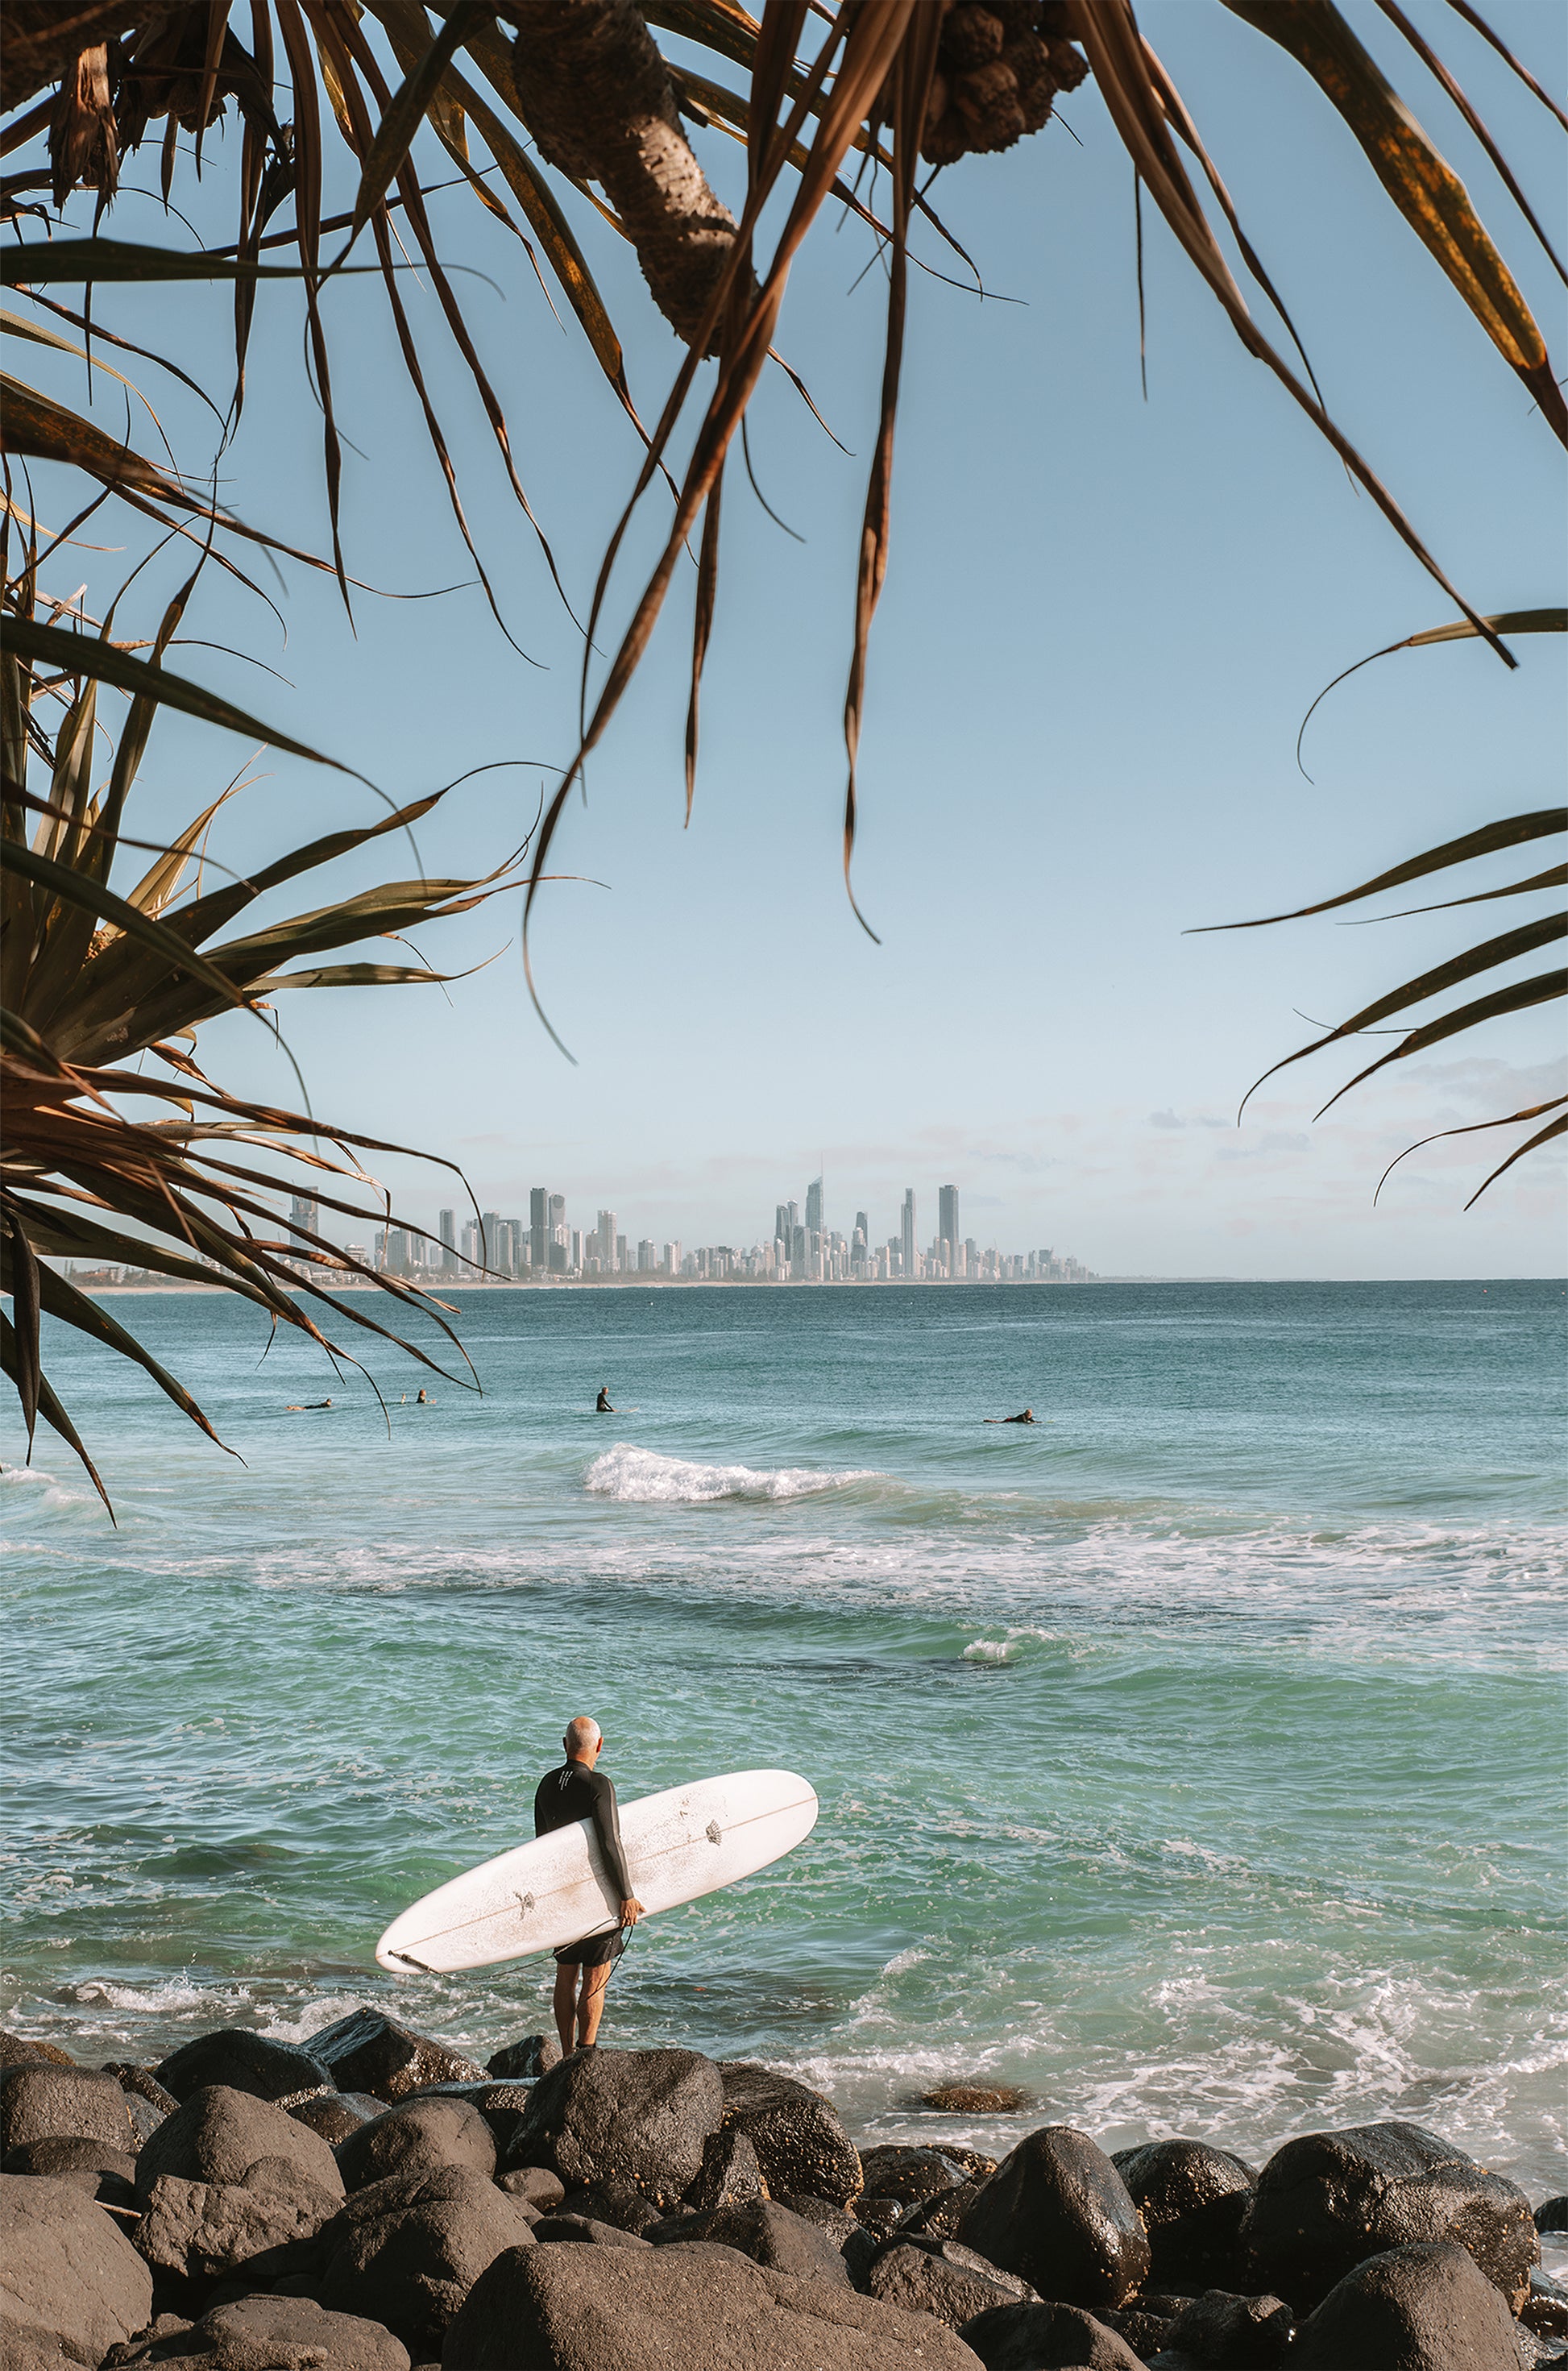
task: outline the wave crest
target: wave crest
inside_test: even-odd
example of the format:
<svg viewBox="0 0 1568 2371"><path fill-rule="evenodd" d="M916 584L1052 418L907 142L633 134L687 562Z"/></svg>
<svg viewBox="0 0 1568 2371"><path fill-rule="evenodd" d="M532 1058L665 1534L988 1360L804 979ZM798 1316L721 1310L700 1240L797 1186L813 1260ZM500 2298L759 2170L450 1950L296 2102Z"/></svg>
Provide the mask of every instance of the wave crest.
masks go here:
<svg viewBox="0 0 1568 2371"><path fill-rule="evenodd" d="M871 1469L836 1472L805 1468L752 1469L743 1465L714 1465L669 1457L622 1441L593 1461L584 1476L584 1487L596 1495L625 1501L694 1504L729 1499L778 1500L814 1494L876 1478Z"/></svg>

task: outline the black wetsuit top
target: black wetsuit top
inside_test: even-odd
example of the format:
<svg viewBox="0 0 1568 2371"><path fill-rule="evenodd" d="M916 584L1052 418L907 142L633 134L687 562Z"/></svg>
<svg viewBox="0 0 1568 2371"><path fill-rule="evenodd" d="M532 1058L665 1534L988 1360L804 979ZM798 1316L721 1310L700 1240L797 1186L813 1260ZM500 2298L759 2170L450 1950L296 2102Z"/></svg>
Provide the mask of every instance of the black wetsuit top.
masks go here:
<svg viewBox="0 0 1568 2371"><path fill-rule="evenodd" d="M607 1873L617 1889L619 1902L635 1898L620 1836L615 1786L608 1775L574 1760L547 1773L536 1789L535 1803L536 1835L543 1835L585 1819L591 1818Z"/></svg>

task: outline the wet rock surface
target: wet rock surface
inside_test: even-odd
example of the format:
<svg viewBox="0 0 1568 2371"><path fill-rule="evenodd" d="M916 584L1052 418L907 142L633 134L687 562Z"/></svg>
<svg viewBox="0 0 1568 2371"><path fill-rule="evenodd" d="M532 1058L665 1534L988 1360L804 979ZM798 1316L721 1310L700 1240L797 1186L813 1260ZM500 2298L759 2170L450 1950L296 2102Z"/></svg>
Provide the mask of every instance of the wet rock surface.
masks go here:
<svg viewBox="0 0 1568 2371"><path fill-rule="evenodd" d="M770 2195L798 2191L844 2205L860 2192L862 2180L859 2157L831 2102L807 2086L746 2061L721 2064L724 2124L744 2131L753 2145Z"/></svg>
<svg viewBox="0 0 1568 2371"><path fill-rule="evenodd" d="M851 2280L839 2245L831 2233L775 2200L760 2200L668 2220L649 2226L645 2235L654 2245L717 2243L740 2252L761 2265L804 2279L824 2279L847 2287Z"/></svg>
<svg viewBox="0 0 1568 2371"><path fill-rule="evenodd" d="M485 2071L468 2058L373 2009L362 2007L312 2037L311 2055L322 2064L340 2091L364 2091L391 2104L427 2086L451 2081L474 2082L482 2081Z"/></svg>
<svg viewBox="0 0 1568 2371"><path fill-rule="evenodd" d="M1215 2371L1263 2371L1285 2359L1292 2340L1294 2318L1289 2305L1273 2296L1244 2296L1215 2289L1205 2293L1184 2307L1169 2326L1164 2342L1166 2347L1188 2354Z"/></svg>
<svg viewBox="0 0 1568 2371"><path fill-rule="evenodd" d="M909 2311L929 2313L954 2329L990 2308L1037 2301L1037 2294L1028 2284L953 2240L935 2239L918 2243L895 2238L872 2258L865 2285L869 2295Z"/></svg>
<svg viewBox="0 0 1568 2371"><path fill-rule="evenodd" d="M895 2198L906 2206L922 2203L964 2183L966 2169L934 2147L905 2144L883 2144L860 2153L864 2198Z"/></svg>
<svg viewBox="0 0 1568 2371"><path fill-rule="evenodd" d="M194 2038L162 2062L156 2070L156 2081L174 2101L182 2102L198 2089L218 2085L273 2102L331 2086L333 2079L324 2064L311 2053L246 2030L217 2029Z"/></svg>
<svg viewBox="0 0 1568 2371"><path fill-rule="evenodd" d="M344 2189L352 2193L394 2174L447 2167L464 2168L490 2179L496 2169L496 2145L490 2127L477 2109L463 2098L425 2096L413 2099L359 2127L337 2145L335 2153Z"/></svg>
<svg viewBox="0 0 1568 2371"><path fill-rule="evenodd" d="M674 2207L702 2169L705 2142L720 2128L726 2099L718 2066L697 2053L679 2051L619 2051L598 2048L576 2052L536 2083L508 2157L508 2166L546 2165L570 2187L619 2183L635 2190L663 2212Z"/></svg>
<svg viewBox="0 0 1568 2371"><path fill-rule="evenodd" d="M721 2206L749 2203L768 2194L753 2143L741 2128L732 2126L709 2134L704 2143L701 2167L685 2193L686 2203L698 2211L710 2211Z"/></svg>
<svg viewBox="0 0 1568 2371"><path fill-rule="evenodd" d="M1337 2284L1297 2331L1290 2359L1297 2371L1349 2371L1352 2365L1387 2365L1389 2371L1516 2371L1521 2359L1512 2318L1497 2287L1484 2276L1467 2250L1451 2242L1408 2245L1370 2257Z"/></svg>
<svg viewBox="0 0 1568 2371"><path fill-rule="evenodd" d="M1260 2175L1241 2232L1262 2284L1308 2311L1354 2266L1371 2256L1403 2246L1450 2241L1464 2248L1516 2313L1528 2294L1530 2269L1540 2261L1539 2238L1528 2200L1516 2185L1486 2171L1461 2151L1418 2125L1393 2122L1298 2137L1272 2156Z"/></svg>
<svg viewBox="0 0 1568 2371"><path fill-rule="evenodd" d="M1123 2305L1143 2284L1149 2273L1150 2250L1141 2216L1115 2167L1090 2138L1067 2126L1049 2126L1027 2136L982 2187L959 2226L958 2239L1004 2269L1030 2282L1041 2296L1083 2307Z"/></svg>
<svg viewBox="0 0 1568 2371"><path fill-rule="evenodd" d="M535 2033L525 2036L494 2053L485 2063L485 2073L504 2081L534 2080L560 2062L562 2054L559 2041L554 2034Z"/></svg>
<svg viewBox="0 0 1568 2371"><path fill-rule="evenodd" d="M30 2143L52 2138L81 2137L124 2150L135 2147L134 2133L124 2092L112 2076L88 2069L18 2060L0 2071L0 2156Z"/></svg>
<svg viewBox="0 0 1568 2371"><path fill-rule="evenodd" d="M1244 2260L1239 2234L1258 2177L1241 2158L1196 2140L1170 2139L1116 2153L1113 2159L1143 2217L1151 2253L1150 2280L1165 2290L1200 2290L1234 2276Z"/></svg>

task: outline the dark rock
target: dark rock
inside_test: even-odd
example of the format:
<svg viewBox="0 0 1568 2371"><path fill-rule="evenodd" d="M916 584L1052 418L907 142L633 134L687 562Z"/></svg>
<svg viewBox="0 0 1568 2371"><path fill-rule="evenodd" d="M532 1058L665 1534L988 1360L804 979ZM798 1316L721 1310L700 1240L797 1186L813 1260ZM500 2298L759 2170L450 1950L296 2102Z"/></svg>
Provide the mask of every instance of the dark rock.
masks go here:
<svg viewBox="0 0 1568 2371"><path fill-rule="evenodd" d="M1141 2286L1149 2270L1149 2248L1141 2217L1117 2169L1090 2138L1067 2126L1047 2126L1031 2134L1014 2149L980 2190L959 2226L958 2238L990 2261L1030 2283L1042 2296L1090 2307L1122 2305Z"/></svg>
<svg viewBox="0 0 1568 2371"><path fill-rule="evenodd" d="M1151 2277L1161 2285L1199 2290L1241 2275L1247 2263L1239 2230L1258 2176L1241 2158L1196 2140L1170 2139L1116 2153L1113 2160L1143 2216L1151 2252Z"/></svg>
<svg viewBox="0 0 1568 2371"><path fill-rule="evenodd" d="M704 2143L701 2167L686 2193L686 2203L698 2213L756 2200L767 2195L755 2150L747 2135L738 2126L710 2134Z"/></svg>
<svg viewBox="0 0 1568 2371"><path fill-rule="evenodd" d="M9 2150L0 2163L0 2173L57 2176L83 2170L117 2175L129 2183L134 2180L135 2158L130 2153L99 2141L73 2136L53 2136L22 2144Z"/></svg>
<svg viewBox="0 0 1568 2371"><path fill-rule="evenodd" d="M214 2185L256 2184L252 2178L270 2179L270 2187L286 2187L293 2179L341 2196L343 2184L332 2150L321 2137L278 2106L225 2087L211 2087L193 2093L152 2135L138 2154L136 2174L137 2191L144 2197L162 2174Z"/></svg>
<svg viewBox="0 0 1568 2371"><path fill-rule="evenodd" d="M923 2104L940 2111L959 2114L975 2114L1021 2112L1035 2104L1030 2093L1015 2087L997 2087L973 2083L958 2083L941 2086L923 2095Z"/></svg>
<svg viewBox="0 0 1568 2371"><path fill-rule="evenodd" d="M951 2331L928 2316L913 2316L820 2280L794 2280L721 2247L706 2245L639 2250L558 2246L507 2251L477 2284L448 2335L444 2362L464 2371L518 2371L525 2364L568 2371L975 2371L976 2358Z"/></svg>
<svg viewBox="0 0 1568 2371"><path fill-rule="evenodd" d="M112 2216L67 2181L42 2176L0 2176L0 2327L7 2344L36 2349L51 2340L66 2361L97 2365L108 2351L147 2324L153 2306L153 2276Z"/></svg>
<svg viewBox="0 0 1568 2371"><path fill-rule="evenodd" d="M859 2223L881 2238L886 2238L902 2226L910 2212L899 2199L889 2197L867 2197L862 2193L852 2202L850 2210Z"/></svg>
<svg viewBox="0 0 1568 2371"><path fill-rule="evenodd" d="M285 2112L335 2147L357 2133L375 2116L387 2112L383 2102L368 2100L368 2095L349 2095L329 2091L314 2094L290 2107Z"/></svg>
<svg viewBox="0 0 1568 2371"><path fill-rule="evenodd" d="M910 2209L900 2226L901 2237L954 2238L964 2216L984 2185L982 2180L975 2178L942 2192Z"/></svg>
<svg viewBox="0 0 1568 2371"><path fill-rule="evenodd" d="M1520 2359L1509 2310L1496 2286L1485 2277L1465 2248L1450 2242L1407 2245L1372 2256L1341 2280L1297 2331L1291 2356L1294 2371L1348 2371L1348 2366L1379 2366L1379 2371L1517 2371Z"/></svg>
<svg viewBox="0 0 1568 2371"><path fill-rule="evenodd" d="M860 2152L864 2196L894 2198L906 2205L921 2203L963 2183L967 2169L935 2148L913 2145L885 2144Z"/></svg>
<svg viewBox="0 0 1568 2371"><path fill-rule="evenodd" d="M1284 2360L1291 2342L1293 2319L1291 2309L1282 2299L1268 2296L1243 2296L1213 2288L1191 2301L1169 2326L1165 2345L1191 2355L1217 2371L1262 2371Z"/></svg>
<svg viewBox="0 0 1568 2371"><path fill-rule="evenodd" d="M370 2008L362 2007L312 2037L311 2054L324 2065L340 2090L363 2090L385 2101L397 2102L414 2091L441 2081L481 2081L484 2072L476 2064L431 2038L422 2036Z"/></svg>
<svg viewBox="0 0 1568 2371"><path fill-rule="evenodd" d="M939 2145L940 2153L960 2167L967 2180L986 2180L997 2169L997 2161L995 2157L959 2144L944 2141Z"/></svg>
<svg viewBox="0 0 1568 2371"><path fill-rule="evenodd" d="M1544 2201L1540 2206L1534 2210L1533 2220L1539 2233L1568 2232L1568 2195L1558 2195Z"/></svg>
<svg viewBox="0 0 1568 2371"><path fill-rule="evenodd" d="M121 2371L121 2366L148 2359L150 2350L160 2342L187 2333L193 2326L190 2320L167 2311L159 2311L150 2325L138 2333L134 2339L114 2346L105 2359L104 2371Z"/></svg>
<svg viewBox="0 0 1568 2371"><path fill-rule="evenodd" d="M0 2071L0 2156L30 2142L52 2137L79 2136L123 2150L135 2145L124 2093L112 2076L89 2069L50 2063L19 2061Z"/></svg>
<svg viewBox="0 0 1568 2371"><path fill-rule="evenodd" d="M841 2252L853 2286L862 2294L870 2295L870 2274L877 2255L888 2241L881 2235L867 2227L856 2225L841 2243Z"/></svg>
<svg viewBox="0 0 1568 2371"><path fill-rule="evenodd" d="M496 2052L486 2063L485 2073L503 2081L530 2080L537 2078L560 2062L562 2054L557 2036L539 2033L525 2036Z"/></svg>
<svg viewBox="0 0 1568 2371"><path fill-rule="evenodd" d="M134 2347L117 2351L113 2370L176 2362L186 2371L409 2371L409 2351L386 2329L369 2319L328 2311L304 2296L253 2294L210 2308L194 2326L175 2320Z"/></svg>
<svg viewBox="0 0 1568 2371"><path fill-rule="evenodd" d="M564 2194L561 2212L603 2222L628 2232L638 2233L661 2218L660 2208L627 2181L608 2178L597 2183L578 2185Z"/></svg>
<svg viewBox="0 0 1568 2371"><path fill-rule="evenodd" d="M194 2038L164 2060L156 2070L157 2082L178 2101L185 2101L196 2089L219 2086L273 2102L329 2086L333 2079L321 2061L309 2052L244 2029L217 2028Z"/></svg>
<svg viewBox="0 0 1568 2371"><path fill-rule="evenodd" d="M5 2030L0 2030L0 2072L14 2065L49 2065L71 2068L76 2064L67 2053L52 2044L43 2041L28 2040Z"/></svg>
<svg viewBox="0 0 1568 2371"><path fill-rule="evenodd" d="M783 2195L776 2202L795 2215L827 2232L840 2250L859 2226L849 2213L830 2201L791 2192Z"/></svg>
<svg viewBox="0 0 1568 2371"><path fill-rule="evenodd" d="M1530 2273L1529 2294L1519 2316L1525 2327L1538 2337L1568 2341L1568 2289L1551 2275L1538 2269Z"/></svg>
<svg viewBox="0 0 1568 2371"><path fill-rule="evenodd" d="M525 2167L497 2176L498 2186L518 2204L527 2204L547 2214L560 2204L565 2195L565 2186L557 2175L543 2168Z"/></svg>
<svg viewBox="0 0 1568 2371"><path fill-rule="evenodd" d="M319 2291L322 2304L333 2309L385 2321L418 2358L439 2351L442 2334L476 2279L502 2250L533 2246L529 2224L493 2182L470 2169L448 2168L390 2177L353 2195L320 2236L325 2259Z"/></svg>
<svg viewBox="0 0 1568 2371"><path fill-rule="evenodd" d="M990 2307L963 2326L959 2333L987 2371L1057 2371L1057 2366L1071 2366L1071 2371L1144 2371L1140 2358L1119 2334L1088 2312L1068 2305L1043 2301Z"/></svg>
<svg viewBox="0 0 1568 2371"><path fill-rule="evenodd" d="M639 2234L587 2215L561 2212L541 2216L532 2227L535 2239L545 2244L564 2242L639 2248L650 2246L650 2241Z"/></svg>
<svg viewBox="0 0 1568 2371"><path fill-rule="evenodd" d="M725 2095L717 2065L698 2053L673 2050L631 2051L595 2048L575 2052L535 2084L526 2114L509 2152L508 2169L528 2163L548 2166L571 2187L615 2182L635 2189L665 2211L674 2206L702 2168L704 2143L724 2117Z"/></svg>
<svg viewBox="0 0 1568 2371"><path fill-rule="evenodd" d="M158 2108L137 2092L125 2090L123 2094L133 2136L131 2146L133 2152L138 2152L140 2148L166 2119L167 2111Z"/></svg>
<svg viewBox="0 0 1568 2371"><path fill-rule="evenodd" d="M138 2097L158 2111L160 2116L173 2112L179 2102L150 2069L131 2062L108 2062L100 2071L113 2076L127 2094Z"/></svg>
<svg viewBox="0 0 1568 2371"><path fill-rule="evenodd" d="M425 2099L459 2099L477 2110L490 2125L499 2156L504 2157L525 2119L533 2087L506 2082L455 2082L426 2087L409 2096L400 2105Z"/></svg>
<svg viewBox="0 0 1568 2371"><path fill-rule="evenodd" d="M862 2184L859 2157L834 2108L824 2096L793 2079L748 2062L722 2064L723 2124L741 2128L751 2141L770 2195L800 2191L843 2205L859 2193Z"/></svg>
<svg viewBox="0 0 1568 2371"><path fill-rule="evenodd" d="M256 2189L238 2185L213 2185L165 2174L153 2182L133 2242L152 2269L203 2281L216 2280L246 2264L249 2279L266 2278L271 2259L294 2243L311 2238L340 2209L340 2195L300 2182L289 2191Z"/></svg>
<svg viewBox="0 0 1568 2371"><path fill-rule="evenodd" d="M1173 2318L1170 2313L1155 2309L1153 2301L1139 2298L1123 2308L1102 2307L1095 2318L1124 2341L1136 2355L1146 2361L1159 2353L1165 2345Z"/></svg>
<svg viewBox="0 0 1568 2371"><path fill-rule="evenodd" d="M481 2114L464 2099L424 2097L409 2100L370 2122L364 2122L335 2151L345 2191L353 2192L395 2174L447 2166L464 2168L490 2179L496 2169L496 2148L490 2128Z"/></svg>
<svg viewBox="0 0 1568 2371"><path fill-rule="evenodd" d="M762 2200L662 2222L649 2227L645 2236L656 2245L714 2243L733 2249L766 2267L802 2279L827 2280L847 2287L851 2279L837 2241L817 2225L774 2200Z"/></svg>
<svg viewBox="0 0 1568 2371"><path fill-rule="evenodd" d="M948 2238L918 2244L899 2239L880 2250L870 2267L869 2294L910 2312L927 2312L954 2329L993 2307L1037 2302L1037 2294L1029 2284L994 2265L974 2250Z"/></svg>
<svg viewBox="0 0 1568 2371"><path fill-rule="evenodd" d="M1528 2293L1529 2269L1539 2261L1539 2240L1525 2193L1430 2132L1410 2123L1392 2122L1337 2132L1308 2134L1286 2144L1262 2169L1242 2230L1260 2279L1302 2310L1316 2305L1346 2273L1369 2256L1410 2245L1451 2241L1464 2247L1516 2313Z"/></svg>

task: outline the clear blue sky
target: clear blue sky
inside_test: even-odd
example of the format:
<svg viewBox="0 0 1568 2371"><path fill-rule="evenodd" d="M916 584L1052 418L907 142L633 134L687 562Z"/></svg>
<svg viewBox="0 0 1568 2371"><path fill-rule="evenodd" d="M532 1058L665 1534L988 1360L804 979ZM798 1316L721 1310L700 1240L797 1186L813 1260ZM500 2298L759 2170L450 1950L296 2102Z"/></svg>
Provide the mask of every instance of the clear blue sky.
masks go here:
<svg viewBox="0 0 1568 2371"><path fill-rule="evenodd" d="M1545 803L1562 788L1563 660L1556 642L1521 642L1515 676L1476 646L1398 656L1357 677L1319 711L1298 774L1295 732L1312 694L1350 660L1452 613L1267 373L1251 362L1148 210L1148 403L1139 394L1131 172L1090 83L1044 135L943 176L940 202L1002 303L916 277L899 434L892 573L872 649L856 885L880 948L854 922L839 884L840 727L855 553L881 364L882 287L861 231L824 223L792 281L779 342L854 457L837 452L778 373L755 409L752 448L762 487L805 543L772 526L732 469L697 810L681 831L688 573L558 845L559 863L608 883L551 890L536 924L536 976L576 1067L552 1047L525 997L513 898L423 941L432 960L498 962L454 989L291 999L282 1013L319 1113L460 1159L484 1205L518 1211L534 1182L565 1191L579 1223L610 1203L629 1235L752 1242L825 1162L829 1223L891 1232L906 1183L931 1233L939 1183L959 1183L966 1231L1010 1248L1049 1243L1102 1272L1374 1277L1542 1273L1561 1267L1562 1162L1526 1166L1462 1216L1493 1138L1432 1147L1371 1200L1383 1163L1414 1137L1542 1097L1562 1068L1551 1017L1357 1092L1316 1128L1309 1116L1352 1067L1327 1058L1273 1082L1233 1126L1243 1090L1309 1031L1451 950L1469 917L1192 938L1186 928L1305 903L1496 814ZM1155 0L1143 11L1297 321L1331 403L1470 599L1488 610L1563 598L1562 455L1511 374L1389 205L1338 119L1274 47L1216 5ZM426 295L409 286L475 522L528 668L467 591L443 602L359 602L355 639L329 587L289 567L288 650L259 607L209 580L195 632L245 644L294 688L210 652L187 652L187 668L408 796L484 760L570 755L581 653ZM510 419L522 473L580 611L638 460L634 438L578 340L553 321L520 249L459 191L436 202L444 253L491 276L460 283ZM345 431L349 565L376 584L421 587L469 576L374 283L332 296L337 399ZM318 437L304 400L296 300L264 294L245 427L225 461L225 494L247 518L324 549ZM1565 367L1562 291L1449 104L1356 0L1351 15L1468 181ZM1547 117L1445 7L1413 12L1476 94L1548 225L1562 229L1561 145ZM216 850L238 865L368 807L357 786L269 757L265 782L231 804ZM456 792L421 843L432 873L493 864L548 777L538 763ZM573 200L645 416L656 414L677 353L625 249ZM213 795L213 740L175 723L159 727L142 821L168 824ZM1551 87L1564 83L1568 17L1534 0L1499 0L1493 17ZM191 338L208 296L100 294L99 316L133 336ZM292 1099L293 1081L254 1025L224 1021L206 1038L236 1084ZM427 1221L449 1189L396 1163L388 1172ZM112 227L159 237L154 202L127 197ZM738 151L703 135L709 170L732 181ZM224 170L208 183L213 234L230 198ZM157 393L179 443L197 416ZM59 590L115 565L88 554Z"/></svg>

